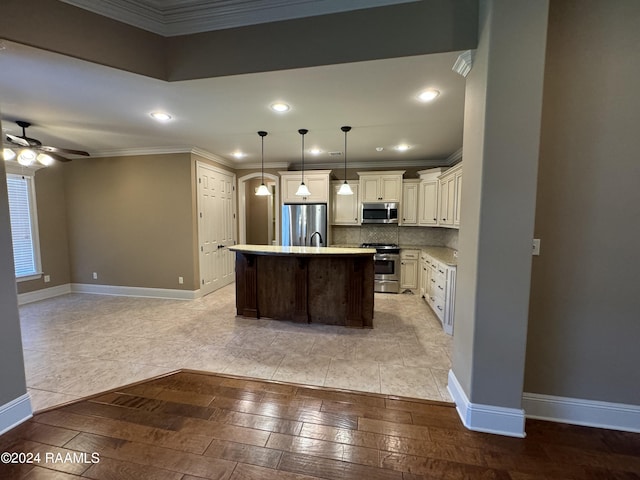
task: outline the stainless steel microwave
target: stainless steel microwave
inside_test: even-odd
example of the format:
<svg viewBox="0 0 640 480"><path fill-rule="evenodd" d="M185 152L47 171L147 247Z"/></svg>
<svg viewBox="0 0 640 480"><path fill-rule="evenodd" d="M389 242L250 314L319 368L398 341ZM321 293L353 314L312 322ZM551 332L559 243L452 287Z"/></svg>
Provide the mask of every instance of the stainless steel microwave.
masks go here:
<svg viewBox="0 0 640 480"><path fill-rule="evenodd" d="M370 203L362 202L362 223L393 224L398 224L398 217L399 203Z"/></svg>

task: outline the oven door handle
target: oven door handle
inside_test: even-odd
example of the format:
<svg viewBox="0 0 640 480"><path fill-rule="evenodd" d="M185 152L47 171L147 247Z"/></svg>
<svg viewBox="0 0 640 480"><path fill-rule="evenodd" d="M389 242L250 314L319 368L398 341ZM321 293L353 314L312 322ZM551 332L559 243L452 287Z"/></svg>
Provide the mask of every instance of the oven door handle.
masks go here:
<svg viewBox="0 0 640 480"><path fill-rule="evenodd" d="M396 254L375 254L375 259L378 260L391 260L398 259L400 255Z"/></svg>

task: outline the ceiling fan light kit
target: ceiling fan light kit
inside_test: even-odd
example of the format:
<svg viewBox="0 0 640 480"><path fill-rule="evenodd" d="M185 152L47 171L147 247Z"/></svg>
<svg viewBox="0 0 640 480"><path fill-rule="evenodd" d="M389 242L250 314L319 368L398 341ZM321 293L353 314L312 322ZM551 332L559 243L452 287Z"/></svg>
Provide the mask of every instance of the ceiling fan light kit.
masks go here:
<svg viewBox="0 0 640 480"><path fill-rule="evenodd" d="M67 154L83 156L90 156L88 152L79 150L75 150L43 145L39 140L32 138L26 136L26 129L32 124L28 122L19 120L15 123L22 128L22 136L6 134L5 139L9 146L3 149L3 157L7 162L16 159L19 164L25 166L32 166L36 161L43 166L48 166L53 164L56 160L60 162L67 162L71 160L60 154Z"/></svg>

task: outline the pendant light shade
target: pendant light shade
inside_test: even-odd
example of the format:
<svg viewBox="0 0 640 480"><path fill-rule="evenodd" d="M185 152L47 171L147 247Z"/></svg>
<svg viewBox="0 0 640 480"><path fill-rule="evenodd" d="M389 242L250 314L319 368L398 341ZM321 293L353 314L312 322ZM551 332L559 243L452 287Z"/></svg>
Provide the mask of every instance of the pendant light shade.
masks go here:
<svg viewBox="0 0 640 480"><path fill-rule="evenodd" d="M296 196L302 196L306 197L311 195L311 193L307 187L304 182L304 135L308 133L308 129L299 129L298 132L302 137L302 157L301 155L302 162L302 170L301 183L296 192Z"/></svg>
<svg viewBox="0 0 640 480"><path fill-rule="evenodd" d="M337 193L339 195L353 195L353 191L347 181L347 176L346 172L347 168L347 132L351 131L351 126L344 126L340 128L344 133L344 182L341 186Z"/></svg>
<svg viewBox="0 0 640 480"><path fill-rule="evenodd" d="M270 191L264 183L264 138L268 133L265 131L259 131L257 132L261 139L261 184L254 195L261 196L267 196L272 195Z"/></svg>

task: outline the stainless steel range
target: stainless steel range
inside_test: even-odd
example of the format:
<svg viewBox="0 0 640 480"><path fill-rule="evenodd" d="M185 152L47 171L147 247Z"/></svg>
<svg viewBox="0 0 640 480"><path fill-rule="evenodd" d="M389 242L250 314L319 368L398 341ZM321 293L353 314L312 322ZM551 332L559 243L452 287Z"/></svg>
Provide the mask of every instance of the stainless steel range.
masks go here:
<svg viewBox="0 0 640 480"><path fill-rule="evenodd" d="M397 244L367 243L363 243L362 248L376 248L376 253L374 256L374 291L384 293L399 293L400 289L400 249Z"/></svg>

